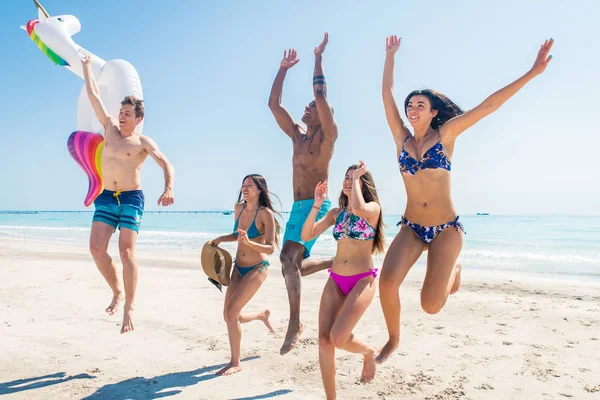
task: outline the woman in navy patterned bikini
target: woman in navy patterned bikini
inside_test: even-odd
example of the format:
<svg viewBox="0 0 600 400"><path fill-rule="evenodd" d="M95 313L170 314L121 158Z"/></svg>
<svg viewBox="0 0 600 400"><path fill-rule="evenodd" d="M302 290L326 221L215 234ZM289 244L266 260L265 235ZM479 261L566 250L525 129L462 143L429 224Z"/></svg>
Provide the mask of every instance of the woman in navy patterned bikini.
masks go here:
<svg viewBox="0 0 600 400"><path fill-rule="evenodd" d="M548 55L553 43L552 39L542 44L532 68L520 78L490 96L474 109L465 112L443 94L429 89L413 91L407 97L404 104L404 111L413 130L413 136L403 122L392 93L393 81L394 57L400 46L400 39L394 35L386 39L386 57L383 77L382 92L386 117L396 143L399 166L407 194L407 206L400 222L401 228L389 248L384 261L379 286L381 303L390 339L376 357L379 363L385 361L398 346L400 335L400 311L399 288L408 272L423 252L428 249L427 268L421 292L421 306L427 313L434 314L442 309L449 295L459 290L461 266L457 261L462 247L464 229L456 212L451 196L451 163L456 137L486 116L495 111L532 79L543 72L552 57Z"/></svg>

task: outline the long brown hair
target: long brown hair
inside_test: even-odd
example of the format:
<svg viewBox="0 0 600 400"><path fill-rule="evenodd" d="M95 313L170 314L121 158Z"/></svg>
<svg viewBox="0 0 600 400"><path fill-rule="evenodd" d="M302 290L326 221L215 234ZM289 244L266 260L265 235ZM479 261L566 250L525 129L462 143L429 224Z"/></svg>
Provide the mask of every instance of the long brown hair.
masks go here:
<svg viewBox="0 0 600 400"><path fill-rule="evenodd" d="M267 182L263 176L258 174L251 174L243 177L242 184L248 178L252 179L260 192L259 197L259 205L269 209L275 214L281 217L281 214L274 209L272 203L271 196L273 196L281 203L278 197L272 193L268 189ZM275 239L277 247L281 246L279 237L280 236L281 226L277 219L278 218L274 218L275 230ZM242 202L242 190L240 189L237 202L239 203Z"/></svg>
<svg viewBox="0 0 600 400"><path fill-rule="evenodd" d="M371 202L375 202L380 205L380 209L378 221L375 228L376 234L372 251L373 255L385 252L385 239L384 230L385 226L383 222L383 215L374 180L370 172L366 171L360 178L362 185L362 195L366 203ZM342 191L338 200L339 207L345 209L349 202L349 197ZM347 175L349 171L358 169L360 165L354 164L347 169L346 173Z"/></svg>
<svg viewBox="0 0 600 400"><path fill-rule="evenodd" d="M438 114L433 118L430 125L432 129L437 130L449 120L464 113L462 109L445 95L439 92L429 89L424 89L420 90L414 90L406 97L404 105L406 115L407 112L408 104L413 96L422 95L428 98L431 106L431 110L437 110Z"/></svg>

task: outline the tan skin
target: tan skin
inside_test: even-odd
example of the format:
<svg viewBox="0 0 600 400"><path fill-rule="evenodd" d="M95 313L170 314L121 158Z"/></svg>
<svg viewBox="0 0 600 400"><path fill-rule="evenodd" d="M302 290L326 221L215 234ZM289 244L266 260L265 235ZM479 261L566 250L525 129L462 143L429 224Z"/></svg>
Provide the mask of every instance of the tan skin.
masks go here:
<svg viewBox="0 0 600 400"><path fill-rule="evenodd" d="M292 140L293 152L292 156L294 201L311 199L317 183L327 181L330 161L333 155L334 145L338 135L338 128L333 116L333 112L327 100L326 84L313 85L315 99L305 109L302 120L306 124L306 128L295 122L289 113L281 104L283 84L287 71L299 62L295 49L284 51L284 57L280 64L280 68L273 84L269 100L269 106L279 126ZM280 351L282 355L288 353L296 344L303 328L299 318L300 310L301 276L305 276L330 267L333 259L309 260L303 258L305 248L302 244L288 240L283 246L280 257L290 305L290 319L284 343ZM325 33L324 40L314 51L315 59L314 76L323 76L322 57L328 42L328 34Z"/></svg>
<svg viewBox="0 0 600 400"><path fill-rule="evenodd" d="M399 155L403 146L416 160L420 160L425 152L438 141L438 132L433 130L430 125L437 113L426 96L416 95L410 99L406 113L415 135L412 135L402 120L393 95L393 74L395 54L400 47L400 39L394 35L386 39L386 56L382 88L382 93L386 115ZM398 290L408 272L426 248L423 242L409 227L403 225L387 251L379 283L380 299L388 330L389 339L377 357L377 362L384 362L398 346L400 337L400 303ZM442 169L419 170L415 175L402 174L407 194L407 204L404 216L412 222L427 226L440 225L454 220L457 214L451 195L451 176L449 171ZM461 265L456 262L462 248L463 234L450 227L441 232L429 246L426 274L421 292L421 306L427 313L435 314L443 308L449 295L459 290ZM476 107L446 122L438 131L447 157L452 160L455 142L458 136L482 119L495 111L532 79L544 72L552 57L548 55L554 42L550 39L542 44L532 68L520 78L491 95Z"/></svg>
<svg viewBox="0 0 600 400"><path fill-rule="evenodd" d="M174 170L166 157L162 154L153 140L134 131L142 120L141 116L136 118L134 105L122 105L117 119L109 115L100 97L100 93L91 71L91 59L87 56L82 61L87 94L97 118L104 128L104 146L102 161L103 182L105 189L113 191L128 191L141 189L140 170L148 155L164 170L165 189L158 201L158 205L167 206L174 204L173 185ZM114 230L110 225L97 221L92 224L90 239L90 251L99 270L111 288L113 295L110 305L104 310L111 316L118 311L120 302L125 298L124 312L121 333L125 333L134 330L133 315L138 274L138 269L134 254L135 246L138 234L133 230L125 228L120 229L119 244L120 257L123 265L123 276L124 290L119 278L115 264L107 251L109 242Z"/></svg>
<svg viewBox="0 0 600 400"><path fill-rule="evenodd" d="M247 177L242 184L242 195L246 205L239 203L234 208L234 221L239 217L237 235L233 234L221 236L213 240L212 244L216 246L221 243L237 241L238 245L235 264L242 267L255 265L267 260L267 256L274 252L275 244L275 220L272 210L259 205L259 199L260 191L252 178ZM257 313L244 312L243 309L252 298L267 278L267 269L256 268L249 272L243 277L235 267L232 272L231 281L227 288L224 304L224 319L227 324L228 333L231 351L231 362L215 374L223 376L231 375L242 370L240 358L241 348L241 324L260 319L273 334L274 332L269 320L270 310L266 309ZM248 238L247 231L254 220L256 214L256 227L262 235L253 239Z"/></svg>
<svg viewBox="0 0 600 400"><path fill-rule="evenodd" d="M371 275L360 280L346 297L330 277L327 281L321 299L319 315L319 360L323 384L327 400L336 399L336 377L335 352L336 348L363 355L363 368L360 382L367 383L374 379L376 371L374 355L377 349L355 337L352 331L372 301L376 290L374 277ZM364 241L348 238L342 238L337 243L337 250L332 269L336 274L347 276L368 272L373 266L372 254L374 241ZM362 193L362 183L360 178L366 171L366 165L361 161L359 169L347 171L343 185L343 191L349 199L346 211L366 219L371 226L377 226L380 215L380 205L375 202L365 202ZM313 208L303 227L302 238L306 241L321 234L334 225L337 217L343 210L339 208L332 209L320 220L315 222L318 212L318 208ZM315 189L315 207L320 207L327 196L327 181L318 183Z"/></svg>

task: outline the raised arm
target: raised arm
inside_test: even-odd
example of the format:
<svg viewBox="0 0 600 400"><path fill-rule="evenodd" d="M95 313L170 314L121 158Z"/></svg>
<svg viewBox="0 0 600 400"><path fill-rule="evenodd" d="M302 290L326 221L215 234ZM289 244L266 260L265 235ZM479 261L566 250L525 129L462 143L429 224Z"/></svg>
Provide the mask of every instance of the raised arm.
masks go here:
<svg viewBox="0 0 600 400"><path fill-rule="evenodd" d="M461 115L453 118L447 122L440 128L440 136L453 139L485 117L497 110L509 99L513 96L530 81L537 76L544 72L552 57L548 55L554 42L552 39L546 41L542 44L532 68L525 74L514 82L492 94L476 107Z"/></svg>
<svg viewBox="0 0 600 400"><path fill-rule="evenodd" d="M322 65L322 57L328 42L328 34L326 31L322 43L314 49L315 61L313 80L313 89L320 121L323 132L325 137L333 141L337 139L338 133L338 129L334 119L333 112L327 100L327 87Z"/></svg>
<svg viewBox="0 0 600 400"><path fill-rule="evenodd" d="M168 206L174 203L173 187L174 169L164 154L162 154L153 140L146 136L141 136L140 138L144 149L164 172L165 188L163 193L158 200L158 205Z"/></svg>
<svg viewBox="0 0 600 400"><path fill-rule="evenodd" d="M290 114L281 104L282 99L283 83L288 69L289 69L295 65L300 61L296 58L297 54L295 49L289 49L289 51L284 51L284 57L280 64L280 68L274 81L271 91L268 104L280 128L292 139L297 130L297 126Z"/></svg>
<svg viewBox="0 0 600 400"><path fill-rule="evenodd" d="M362 192L360 181L362 180L359 178L367 172L366 164L362 161L360 161L359 168L351 171L352 187L352 194L350 200L351 210L354 215L367 219L370 223L373 222L377 222L380 212L380 206L376 201L365 202ZM374 223L370 224L373 225L377 225Z"/></svg>
<svg viewBox="0 0 600 400"><path fill-rule="evenodd" d="M327 181L323 182L319 182L315 188L314 201L313 206L303 226L301 234L301 239L306 242L307 242L317 237L327 230L334 222L333 215L339 209L332 209L321 219L319 221L315 222L321 207L327 195Z"/></svg>
<svg viewBox="0 0 600 400"><path fill-rule="evenodd" d="M395 100L393 93L394 66L395 62L395 53L400 49L401 39L394 35L386 38L386 56L385 60L382 84L382 94L385 112L387 121L393 135L398 151L400 150L405 140L410 134L403 121Z"/></svg>
<svg viewBox="0 0 600 400"><path fill-rule="evenodd" d="M87 94L98 120L102 126L106 129L108 124L112 119L102 102L100 95L100 93L92 73L91 66L91 58L87 56L82 59L83 72Z"/></svg>

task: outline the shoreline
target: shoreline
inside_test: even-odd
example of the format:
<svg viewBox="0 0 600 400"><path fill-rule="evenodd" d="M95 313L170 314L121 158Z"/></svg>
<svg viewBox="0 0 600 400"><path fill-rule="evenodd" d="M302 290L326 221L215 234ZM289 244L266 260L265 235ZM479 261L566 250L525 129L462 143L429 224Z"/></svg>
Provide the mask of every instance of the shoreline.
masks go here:
<svg viewBox="0 0 600 400"><path fill-rule="evenodd" d="M462 279L472 279L477 280L488 279L492 281L521 281L529 283L544 282L551 283L574 284L586 286L593 286L600 285L600 275L586 275L546 273L519 271L515 269L499 269L473 268L463 262L463 268ZM25 252L29 254L40 254L46 257L55 258L65 257L72 260L87 261L93 265L93 261L86 245L74 242L62 243L59 239L53 240L46 240L7 238L2 241L16 254ZM201 271L200 258L202 243L200 243L196 252L188 249L179 250L169 249L158 251L149 250L147 245L139 245L136 249L136 258L139 262L140 267L193 270ZM414 275L418 273L424 274L425 266L416 264L408 274L407 279L415 280ZM281 269L277 251L269 260L272 268ZM109 247L109 253L118 258L118 251L113 238ZM381 269L383 260L374 260L375 267ZM424 254L418 262L422 264Z"/></svg>

